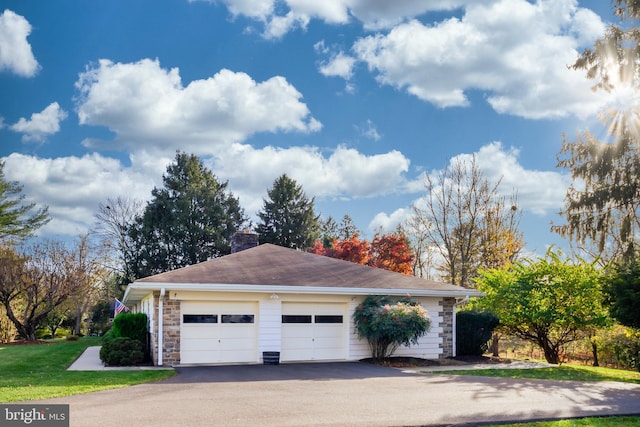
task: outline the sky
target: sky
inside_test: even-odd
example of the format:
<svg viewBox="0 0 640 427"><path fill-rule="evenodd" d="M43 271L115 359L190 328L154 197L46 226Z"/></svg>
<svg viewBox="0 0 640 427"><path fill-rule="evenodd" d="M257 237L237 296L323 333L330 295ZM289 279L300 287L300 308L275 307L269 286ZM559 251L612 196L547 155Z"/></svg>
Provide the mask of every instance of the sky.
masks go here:
<svg viewBox="0 0 640 427"><path fill-rule="evenodd" d="M378 230L391 231L411 214L411 207L426 196L425 175L436 175L451 162L474 155L487 178L500 184L500 193L508 196L516 190L523 215L520 225L528 251L541 254L550 245L567 244L550 230L550 222L563 223L559 213L571 180L568 171L555 167L564 135L572 142L580 131L591 130L599 137L597 113L616 100L593 91L583 72L570 69L580 52L600 37L613 19L609 1L539 0L262 0L68 1L0 0L0 157L5 163L5 178L21 183L28 201L48 206L52 220L38 232L40 237L69 238L86 232L94 223L99 204L119 196L149 201L153 187L162 187L162 175L178 151L197 154L218 179L225 182L254 222L273 181L284 172L300 184L323 218L350 215L368 240Z"/></svg>

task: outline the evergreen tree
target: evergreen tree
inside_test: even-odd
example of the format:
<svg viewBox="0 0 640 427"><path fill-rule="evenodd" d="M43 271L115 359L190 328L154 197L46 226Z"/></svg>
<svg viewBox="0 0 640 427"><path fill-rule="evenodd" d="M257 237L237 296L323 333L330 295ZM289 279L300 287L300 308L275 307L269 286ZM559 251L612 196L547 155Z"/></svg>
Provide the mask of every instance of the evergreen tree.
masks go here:
<svg viewBox="0 0 640 427"><path fill-rule="evenodd" d="M169 165L163 179L164 187L153 189L151 200L129 229L129 233L134 243L134 252L128 261L132 265L127 269L137 278L159 273L190 265L230 253L230 244L233 234L240 229L247 220L237 198L227 191L227 182L221 182L205 167L197 156L178 152L174 163Z"/></svg>
<svg viewBox="0 0 640 427"><path fill-rule="evenodd" d="M601 118L608 131L609 140L600 141L587 131L578 136L574 143L564 138L562 149L558 156L558 166L569 170L574 181L567 192L563 214L567 223L553 226L552 230L584 247L587 243L595 245L597 255L605 261L622 258L628 260L634 256L637 237L640 232L640 147L640 122L637 101L624 107L620 104L601 112ZM577 70L585 70L587 78L594 82L593 90L621 94L627 99L636 99L640 86L640 32L637 24L640 17L640 3L636 0L614 0L614 13L620 20L619 25L611 24L603 37L597 40L593 48L584 51L572 67Z"/></svg>
<svg viewBox="0 0 640 427"><path fill-rule="evenodd" d="M272 243L280 246L305 250L313 245L320 232L320 222L314 211L314 199L308 199L301 186L284 174L275 180L272 188L267 191L268 199L263 200L263 209L258 214L260 222L254 229L260 236L260 243Z"/></svg>
<svg viewBox="0 0 640 427"><path fill-rule="evenodd" d="M346 240L351 238L355 235L362 234L355 224L353 223L353 219L347 214L345 214L342 219L338 227L338 238L342 240Z"/></svg>
<svg viewBox="0 0 640 427"><path fill-rule="evenodd" d="M42 208L32 213L29 212L35 207L35 203L24 203L25 194L21 194L22 190L22 186L16 182L6 180L4 173L4 162L0 162L0 242L5 243L13 243L17 240L32 236L35 231L44 225L50 220L47 207Z"/></svg>

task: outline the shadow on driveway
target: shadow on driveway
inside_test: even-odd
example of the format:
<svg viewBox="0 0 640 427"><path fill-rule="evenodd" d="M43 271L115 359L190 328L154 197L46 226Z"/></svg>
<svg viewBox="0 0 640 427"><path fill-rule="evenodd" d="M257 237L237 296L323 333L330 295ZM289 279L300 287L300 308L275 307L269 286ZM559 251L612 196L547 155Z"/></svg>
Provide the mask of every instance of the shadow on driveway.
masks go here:
<svg viewBox="0 0 640 427"><path fill-rule="evenodd" d="M235 365L176 367L177 375L161 382L176 384L184 383L231 382L278 381L295 380L315 380L319 381L332 380L399 377L413 375L397 369L379 366L361 362L318 362L314 363L291 363L276 365Z"/></svg>

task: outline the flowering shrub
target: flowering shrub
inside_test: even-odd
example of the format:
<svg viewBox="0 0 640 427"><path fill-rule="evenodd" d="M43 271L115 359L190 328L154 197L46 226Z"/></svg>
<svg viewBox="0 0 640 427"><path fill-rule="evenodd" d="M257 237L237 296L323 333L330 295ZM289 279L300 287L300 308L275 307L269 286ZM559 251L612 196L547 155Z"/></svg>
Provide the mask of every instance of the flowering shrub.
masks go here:
<svg viewBox="0 0 640 427"><path fill-rule="evenodd" d="M368 296L355 310L353 317L359 337L367 339L371 350L373 359L380 360L391 356L400 345L408 346L418 343L418 339L423 336L429 331L431 324L427 311L418 303L409 299L396 299L386 296Z"/></svg>

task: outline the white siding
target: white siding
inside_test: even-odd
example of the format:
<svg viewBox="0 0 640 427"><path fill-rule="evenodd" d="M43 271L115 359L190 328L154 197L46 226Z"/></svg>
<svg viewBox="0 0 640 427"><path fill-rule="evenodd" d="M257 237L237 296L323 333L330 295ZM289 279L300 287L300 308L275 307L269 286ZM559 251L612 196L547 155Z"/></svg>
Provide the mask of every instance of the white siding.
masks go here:
<svg viewBox="0 0 640 427"><path fill-rule="evenodd" d="M252 302L256 304L255 315L256 333L252 347L256 357L251 359L255 363L262 363L262 351L282 351L282 330L281 317L283 313L283 305L290 303L307 303L311 306L317 304L319 308L324 304L344 304L345 310L345 326L346 334L343 338L345 345L344 356L340 359L357 361L371 356L367 340L358 338L352 316L356 307L364 300L365 296L281 294L266 293L202 292L188 291L190 292L171 291L169 297L174 300L179 300L192 304L198 302L209 304L215 302ZM443 332L440 324L443 320L439 313L443 308L437 303L441 300L435 297L416 298L428 312L432 326L428 334L420 339L418 345L399 348L394 355L436 359L442 354L442 339L439 335ZM154 295L150 294L142 300L137 308L148 314L152 329L156 315L153 309Z"/></svg>
<svg viewBox="0 0 640 427"><path fill-rule="evenodd" d="M418 344L409 347L403 346L397 349L393 356L413 357L429 359L437 359L442 352L440 346L442 339L439 335L442 331L442 327L439 326L443 319L438 314L441 309L438 298L415 298L426 309L431 320L431 329L426 335L419 339ZM357 332L352 317L350 323L350 341L349 348L350 352L348 356L349 360L359 360L371 357L371 352L366 339L358 339ZM353 313L355 309L364 299L364 297L360 297L350 304L350 313Z"/></svg>
<svg viewBox="0 0 640 427"><path fill-rule="evenodd" d="M443 320L442 316L438 316L439 312L442 308L438 303L439 299L429 298L421 298L417 299L427 311L431 321L431 329L426 335L419 339L418 344L407 347L403 346L397 349L394 356L414 357L428 359L437 359L443 350L440 346L442 339L439 335L444 331L440 325Z"/></svg>
<svg viewBox="0 0 640 427"><path fill-rule="evenodd" d="M267 351L275 351L279 352L281 349L281 303L279 299L270 297L263 297L259 302L259 342L258 344L260 357L262 357L262 352Z"/></svg>

